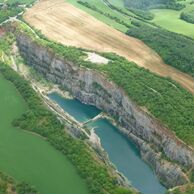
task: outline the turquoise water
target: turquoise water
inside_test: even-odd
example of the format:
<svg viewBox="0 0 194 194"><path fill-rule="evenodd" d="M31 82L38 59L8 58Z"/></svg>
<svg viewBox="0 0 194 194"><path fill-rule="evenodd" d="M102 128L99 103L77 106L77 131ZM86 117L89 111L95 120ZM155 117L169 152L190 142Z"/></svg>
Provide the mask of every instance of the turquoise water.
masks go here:
<svg viewBox="0 0 194 194"><path fill-rule="evenodd" d="M96 128L96 134L100 137L103 148L105 149L109 156L110 161L116 166L118 170L126 176L133 186L144 194L164 194L166 190L160 183L149 166L141 159L139 151L135 145L127 139L124 135L120 133L118 129L111 124L108 120L102 119L90 124L90 125Z"/></svg>
<svg viewBox="0 0 194 194"><path fill-rule="evenodd" d="M56 102L68 113L72 116L78 121L83 122L87 121L87 120L92 118L99 114L101 111L95 107L93 106L84 104L79 101L75 99L65 99L56 93L54 92L50 94L49 93L48 97Z"/></svg>
<svg viewBox="0 0 194 194"><path fill-rule="evenodd" d="M108 154L111 162L116 166L118 170L124 174L135 188L142 192L142 194L165 194L166 188L161 185L151 169L145 162L141 159L140 154L136 146L123 135L119 131L118 129L111 124L107 119L101 119L93 123L91 123L87 126L94 127L97 134L100 137L102 145ZM94 117L101 112L93 106L86 105L77 100L73 99L74 100L68 100L61 97L56 93L49 94L49 97L56 102L67 112L79 121L83 122Z"/></svg>

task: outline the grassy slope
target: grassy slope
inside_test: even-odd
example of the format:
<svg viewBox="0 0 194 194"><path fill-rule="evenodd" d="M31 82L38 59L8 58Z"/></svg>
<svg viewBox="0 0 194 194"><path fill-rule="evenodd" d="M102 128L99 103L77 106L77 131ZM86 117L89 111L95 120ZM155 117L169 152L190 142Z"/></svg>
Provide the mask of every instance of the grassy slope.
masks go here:
<svg viewBox="0 0 194 194"><path fill-rule="evenodd" d="M123 25L120 24L111 19L96 12L83 6L78 3L77 4L77 0L68 0L66 1L72 4L76 7L82 9L84 11L85 11L96 18L105 23L113 27L114 28L119 30L125 33L126 31L127 33L128 28ZM101 1L95 0L85 0L82 2L87 2L91 4L92 5L94 5L99 8L104 12L108 13L119 18L124 21L129 23L130 26L131 22L130 20L129 22L129 18L124 16L123 15L116 12L112 10L108 7Z"/></svg>
<svg viewBox="0 0 194 194"><path fill-rule="evenodd" d="M192 38L194 38L194 24L191 24L187 22L180 19L180 17L181 11L177 11L164 9L158 9L150 11L155 14L155 18L154 18L153 22L168 30L181 34L186 35Z"/></svg>
<svg viewBox="0 0 194 194"><path fill-rule="evenodd" d="M194 4L192 5L190 5L190 1L192 0L188 0L184 2L183 3L187 6L183 10L177 11L165 9L155 9L151 11L151 12L155 14L155 19L154 17L153 22L168 30L178 33L194 38L194 25L180 19L180 15L182 11L191 10L189 9L194 9Z"/></svg>
<svg viewBox="0 0 194 194"><path fill-rule="evenodd" d="M158 25L171 31L185 35L194 38L194 24L191 24L180 19L180 15L182 11L191 10L189 9L194 9L194 4L192 5L189 4L191 0L186 0L188 1L183 2L186 6L187 7L180 11L178 11L167 9L155 9L151 11L155 16L155 18L151 21ZM114 5L120 7L124 7L123 2L123 0L108 0Z"/></svg>
<svg viewBox="0 0 194 194"><path fill-rule="evenodd" d="M118 7L123 8L125 9L124 4L124 0L109 0L109 2Z"/></svg>

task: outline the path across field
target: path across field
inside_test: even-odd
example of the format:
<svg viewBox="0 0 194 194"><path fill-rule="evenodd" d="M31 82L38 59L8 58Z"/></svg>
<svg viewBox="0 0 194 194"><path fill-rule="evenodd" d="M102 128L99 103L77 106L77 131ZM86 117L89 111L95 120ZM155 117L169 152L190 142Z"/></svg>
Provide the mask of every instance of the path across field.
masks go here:
<svg viewBox="0 0 194 194"><path fill-rule="evenodd" d="M133 61L140 66L148 69L153 72L166 77L170 77L192 92L194 95L194 78L181 72L170 66L164 64L160 57L152 50L148 47L141 41L137 39L128 36L118 31L103 23L81 10L68 3L63 0L42 0L27 11L24 16L25 20L33 26L42 31L42 33L52 40L59 42L63 44L95 50L102 52L113 52L125 57L130 61Z"/></svg>

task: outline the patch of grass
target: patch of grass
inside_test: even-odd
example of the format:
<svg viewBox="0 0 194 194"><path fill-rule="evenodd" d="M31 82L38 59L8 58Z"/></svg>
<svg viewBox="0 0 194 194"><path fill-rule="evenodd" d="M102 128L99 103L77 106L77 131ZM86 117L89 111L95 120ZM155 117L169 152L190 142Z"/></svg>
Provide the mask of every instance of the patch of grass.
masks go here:
<svg viewBox="0 0 194 194"><path fill-rule="evenodd" d="M181 17L181 13L191 11L193 8L194 10L194 5L193 3L192 5L190 0L185 0L187 1L181 1L181 3L185 5L185 8L182 10L178 11L166 9L154 9L150 11L155 15L155 18L151 21L154 23L170 31L188 36L189 37L194 38L194 24L192 24L182 20Z"/></svg>
<svg viewBox="0 0 194 194"><path fill-rule="evenodd" d="M181 12L179 11L170 10L166 9L154 9L156 10L151 10L151 11L155 16L152 22L170 31L181 34L188 36L192 38L194 38L194 24L191 24L184 21L180 19L180 16Z"/></svg>

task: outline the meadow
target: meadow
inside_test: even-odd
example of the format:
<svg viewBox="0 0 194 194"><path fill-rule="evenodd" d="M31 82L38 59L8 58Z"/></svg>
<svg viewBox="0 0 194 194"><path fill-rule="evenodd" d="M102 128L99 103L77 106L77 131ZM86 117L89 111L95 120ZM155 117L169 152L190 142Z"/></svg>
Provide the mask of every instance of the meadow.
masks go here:
<svg viewBox="0 0 194 194"><path fill-rule="evenodd" d="M151 11L155 16L155 18L151 21L154 23L170 31L185 35L189 37L194 38L194 24L189 23L181 19L180 20L180 15L182 11L178 11L166 9L156 9Z"/></svg>

